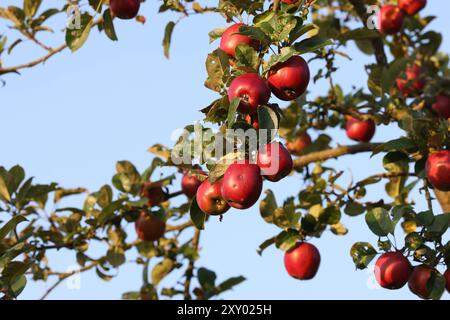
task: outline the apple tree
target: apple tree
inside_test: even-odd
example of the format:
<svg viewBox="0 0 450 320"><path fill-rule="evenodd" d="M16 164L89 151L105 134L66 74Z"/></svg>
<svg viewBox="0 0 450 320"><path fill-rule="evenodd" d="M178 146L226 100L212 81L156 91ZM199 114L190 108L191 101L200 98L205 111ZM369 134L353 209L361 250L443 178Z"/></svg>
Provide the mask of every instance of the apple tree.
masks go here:
<svg viewBox="0 0 450 320"><path fill-rule="evenodd" d="M0 167L0 210L3 221L0 230L0 291L3 299L16 299L29 281L54 281L44 298L59 284L76 273L92 270L107 282L126 261L126 252L137 252L138 258L130 262L142 266L142 287L123 294L123 299L157 299L165 297L207 299L213 298L246 280L241 276L218 280L215 272L197 264L201 234L209 219L220 219L232 209L245 210L259 203L262 221L279 227L279 233L260 241L259 254L272 245L284 251L286 271L295 279L305 280L314 278L320 264L320 252L312 243L326 231L343 237L349 231L341 222L341 215L361 216L373 234L352 246L349 251L357 269L364 269L376 257L375 278L385 289L398 289L408 284L410 291L424 299L439 299L449 286L450 244L446 239L450 214L450 83L447 54L439 51L443 35L428 28L434 17L423 17L420 12L426 5L426 0L221 0L215 1L163 0L158 12L179 15L178 19L167 24L163 37L163 54L169 58L172 32L183 32L179 21L200 14L217 14L224 18L223 25L209 32L210 39L218 47L206 57L206 87L218 96L200 111L198 124L187 124L183 134L174 146L155 144L148 150L155 155L147 169L140 171L129 161L118 161L113 178L98 190L89 191L82 187L65 188L56 183L38 184L18 165L11 168ZM120 39L114 28L115 19L125 19L132 23L146 23L139 11L149 0L71 0L59 5L38 0L24 0L21 6L0 7L0 19L10 28L8 34L0 34L0 77L7 90L7 79L45 62L65 49L75 52L88 43L91 32L100 32L113 41ZM346 52L347 44L353 42L363 55L374 57L361 73L367 74L367 82L347 92L335 81L337 55L351 60ZM384 171L359 181L345 181L342 170L327 165L327 160L350 156L359 153L382 154ZM271 189L262 194L264 181L279 182L289 174L301 176L305 186L285 199L277 199ZM79 270L64 273L53 269L47 252L62 249L71 251L79 264ZM4 63L5 57L14 54L24 41L31 41L43 51L42 55L13 66ZM68 15L63 34L55 32L54 37L61 38L61 45L54 47L40 41L42 34L59 30L63 26L51 24L53 16ZM402 135L385 142L371 142L379 125L394 125L402 129ZM327 132L331 128L342 128L355 143L351 145L339 145ZM384 184L389 201L373 198L368 190L374 184ZM329 83L328 91L313 97L307 90L322 78ZM86 194L85 202L78 207L64 206L65 198ZM170 287L160 287L160 281L171 273L180 274L180 279ZM173 171L168 177L156 178L155 170L164 167ZM311 73L308 64L314 60L323 65L315 74ZM427 211L417 211L414 200L427 203ZM136 235L127 235L126 225L135 224ZM170 201L177 196L187 200L175 207ZM411 199L412 190L420 190L423 199ZM103 254L94 256L90 250L103 247ZM182 175L181 187L173 184L177 175ZM227 136L230 131L240 131L245 136ZM394 233L400 231L404 240L396 242ZM308 132L313 131L319 136L313 140ZM443 275L438 268L447 270Z"/></svg>

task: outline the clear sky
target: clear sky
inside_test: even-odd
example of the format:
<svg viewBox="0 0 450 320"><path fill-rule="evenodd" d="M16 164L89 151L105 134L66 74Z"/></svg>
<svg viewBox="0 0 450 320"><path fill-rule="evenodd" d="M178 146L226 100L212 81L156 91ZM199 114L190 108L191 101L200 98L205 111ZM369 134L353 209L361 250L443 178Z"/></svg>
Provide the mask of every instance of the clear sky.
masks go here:
<svg viewBox="0 0 450 320"><path fill-rule="evenodd" d="M165 24L176 17L166 14L157 14L159 1L148 1L140 9L147 19L146 25L120 20L116 24L119 41L113 42L94 31L85 46L74 54L66 51L54 57L45 64L23 72L21 76L11 75L4 77L6 84L0 91L0 110L2 145L0 153L0 165L7 167L19 164L40 183L55 181L66 187L82 186L94 191L106 183L110 183L116 160L131 160L141 171L149 165L152 156L145 149L157 142L172 146L171 135L174 130L201 119L200 108L209 104L217 96L203 86L206 75L204 64L206 57L219 43L209 45L208 32L217 27L226 26L225 21L218 15L202 15L183 20L174 31L170 61L163 58L161 42ZM337 237L328 232L312 242L321 250L322 263L315 280L300 282L289 277L283 267L283 252L271 247L261 257L255 252L259 244L280 231L262 221L256 206L248 211L231 210L222 223L210 220L201 238L201 258L196 264L217 271L218 282L232 276L244 275L248 280L221 297L228 299L407 299L415 298L406 287L397 291L382 290L375 286L372 272L356 271L348 252L354 242L364 240L376 244L376 238L367 227L362 216L354 218L343 217L343 222L350 230L346 237ZM50 299L119 299L123 292L137 290L141 284L141 270L131 263L119 268L117 277L110 282L102 281L92 272L81 275L79 290L63 284L50 295ZM374 61L372 57L365 56L350 46L344 50L354 58L351 62L338 57L339 69L336 80L347 92L354 86L365 86L366 76L362 65ZM353 173L356 180L382 171L380 156L369 159L369 153L326 163ZM423 14L438 16L430 27L444 33L442 51L450 52L450 33L447 17L442 13L450 11L449 1L430 0ZM288 178L277 184L265 183L265 188L272 188L280 201L302 189L302 182L298 176ZM27 43L4 58L4 65L14 65L42 55L42 51ZM61 272L74 263L73 253L61 252L50 256L51 264ZM53 282L29 284L20 298L25 299L37 299ZM396 127L378 127L373 141L382 142L398 137L400 132ZM47 37L52 44L57 45L64 41L59 29L63 27L64 19L53 19L56 33ZM328 89L326 81L309 85L310 95L322 94ZM327 131L340 144L352 143L341 130ZM369 189L369 199L376 200L384 196L384 185ZM417 210L425 210L424 198L415 192L414 197L417 201ZM313 73L321 66L317 61L310 64ZM0 6L22 2L0 0ZM170 285L176 279L169 277L161 285ZM1 21L0 32L11 33ZM170 190L179 191L179 181ZM136 237L129 225L129 237ZM81 205L80 199L70 200ZM447 292L443 298L449 299Z"/></svg>

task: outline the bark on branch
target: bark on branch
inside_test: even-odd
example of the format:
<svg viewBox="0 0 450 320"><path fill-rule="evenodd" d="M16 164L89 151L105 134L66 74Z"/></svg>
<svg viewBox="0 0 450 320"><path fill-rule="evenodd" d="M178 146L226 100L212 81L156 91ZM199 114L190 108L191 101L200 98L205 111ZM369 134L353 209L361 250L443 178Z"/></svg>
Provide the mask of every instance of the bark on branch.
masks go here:
<svg viewBox="0 0 450 320"><path fill-rule="evenodd" d="M365 152L370 152L381 143L362 143L357 145L347 146L341 146L334 149L330 149L316 152L302 156L294 160L294 168L299 171L303 167L311 163L319 161L324 161L332 158L336 158L345 155L360 153Z"/></svg>
<svg viewBox="0 0 450 320"><path fill-rule="evenodd" d="M384 45L381 39L379 38L375 38L370 41L375 52L375 54L376 60L379 65L386 65L387 63L387 58L384 49ZM349 0L349 1L353 6L356 12L364 25L365 26L370 17L369 12L368 14L367 9L362 0Z"/></svg>

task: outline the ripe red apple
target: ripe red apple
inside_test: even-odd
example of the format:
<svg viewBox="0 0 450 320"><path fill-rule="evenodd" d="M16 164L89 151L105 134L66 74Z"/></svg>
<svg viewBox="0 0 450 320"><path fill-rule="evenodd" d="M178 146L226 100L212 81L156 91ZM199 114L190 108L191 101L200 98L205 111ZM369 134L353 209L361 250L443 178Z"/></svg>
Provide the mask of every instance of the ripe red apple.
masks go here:
<svg viewBox="0 0 450 320"><path fill-rule="evenodd" d="M228 211L230 207L224 199L221 192L222 183L223 182L219 181L212 183L208 179L203 182L197 190L196 199L199 207L205 214L212 215L219 215L223 214Z"/></svg>
<svg viewBox="0 0 450 320"><path fill-rule="evenodd" d="M292 141L288 141L286 145L287 148L290 153L296 155L300 155L303 151L304 149L310 145L312 141L311 138L308 133L304 133L298 136Z"/></svg>
<svg viewBox="0 0 450 320"><path fill-rule="evenodd" d="M378 16L378 23L380 32L386 34L394 34L400 31L402 28L404 20L404 14L402 10L396 6L392 5L385 5L381 7Z"/></svg>
<svg viewBox="0 0 450 320"><path fill-rule="evenodd" d="M318 270L320 263L321 259L320 254L317 248L313 245L305 242L297 243L296 246L285 253L284 260L285 267L287 271L290 276L300 280L308 280L313 278L316 274Z"/></svg>
<svg viewBox="0 0 450 320"><path fill-rule="evenodd" d="M446 119L450 118L450 97L449 97L445 95L439 95L436 97L436 101L432 106L432 110L437 113L440 117Z"/></svg>
<svg viewBox="0 0 450 320"><path fill-rule="evenodd" d="M138 13L140 6L140 0L110 0L109 3L110 5L110 9L114 16L115 16L121 19L131 19L135 17Z"/></svg>
<svg viewBox="0 0 450 320"><path fill-rule="evenodd" d="M192 198L196 195L197 191L197 190L202 183L202 181L195 175L191 173L186 173L185 175L184 173L181 183L181 187L183 192L187 197ZM206 177L207 175L206 173L200 170L196 170L195 173L199 175L202 175Z"/></svg>
<svg viewBox="0 0 450 320"><path fill-rule="evenodd" d="M242 23L238 23L231 26L223 33L220 44L220 48L230 56L235 57L235 51L237 46L242 44L246 44L252 47L258 51L260 46L260 42L248 36L238 34L240 26L241 27L246 25Z"/></svg>
<svg viewBox="0 0 450 320"><path fill-rule="evenodd" d="M270 98L271 93L269 88L265 80L264 80L258 75L254 73L248 73L239 76L233 80L228 90L228 95L230 102L235 98L242 98L238 108L239 112L247 114L255 114L259 106L267 104Z"/></svg>
<svg viewBox="0 0 450 320"><path fill-rule="evenodd" d="M250 125L253 126L254 129L258 130L259 128L259 121L257 115L253 115L247 114L245 117L246 122Z"/></svg>
<svg viewBox="0 0 450 320"><path fill-rule="evenodd" d="M412 16L416 14L426 6L427 2L427 0L398 0L398 4L399 8L406 12L408 15Z"/></svg>
<svg viewBox="0 0 450 320"><path fill-rule="evenodd" d="M353 140L361 142L369 142L373 137L375 133L376 127L375 122L371 119L365 121L361 120L351 117L350 116L346 123L346 132L348 137Z"/></svg>
<svg viewBox="0 0 450 320"><path fill-rule="evenodd" d="M380 256L376 263L375 268L375 276L377 281L381 287L388 289L398 289L403 287L407 283L412 270L412 267L408 259L400 252L387 252Z"/></svg>
<svg viewBox="0 0 450 320"><path fill-rule="evenodd" d="M255 204L259 198L262 191L262 187L263 183L261 174L260 173L260 169L256 164L252 164L247 161L243 162L235 163L229 166L225 172L222 183L222 195L226 202L232 207L239 209L245 209L249 208Z"/></svg>
<svg viewBox="0 0 450 320"><path fill-rule="evenodd" d="M423 299L430 299L430 293L427 287L427 284L430 278L433 273L439 273L436 269L426 265L421 265L414 267L409 279L408 284L410 291L418 296Z"/></svg>
<svg viewBox="0 0 450 320"><path fill-rule="evenodd" d="M286 101L294 100L303 94L306 90L310 80L310 71L307 63L301 56L293 56L288 60L273 67L269 72L268 79L268 83L271 90L279 99Z"/></svg>
<svg viewBox="0 0 450 320"><path fill-rule="evenodd" d="M450 191L450 150L443 150L430 154L426 163L426 173L428 181L437 189L443 191Z"/></svg>
<svg viewBox="0 0 450 320"><path fill-rule="evenodd" d="M420 66L415 64L411 67L407 68L406 73L400 78L396 79L396 83L397 87L403 94L405 96L410 97L422 93L425 86L425 83L422 77L422 70Z"/></svg>
<svg viewBox="0 0 450 320"><path fill-rule="evenodd" d="M166 223L158 217L156 215L142 211L139 217L135 223L135 229L139 238L144 241L155 241L159 239L164 235L166 228Z"/></svg>
<svg viewBox="0 0 450 320"><path fill-rule="evenodd" d="M446 288L447 292L449 292L450 294L450 269L447 269L444 274L444 277L446 281Z"/></svg>
<svg viewBox="0 0 450 320"><path fill-rule="evenodd" d="M148 181L143 184L140 195L148 199L148 206L152 207L160 204L166 200L166 195L161 185L157 183L153 183L150 181Z"/></svg>
<svg viewBox="0 0 450 320"><path fill-rule="evenodd" d="M259 151L257 155L257 164L261 170L262 175L268 180L274 182L279 181L288 175L289 175L293 168L293 161L291 156L288 150L284 146L284 145L278 142L272 142L272 143L264 145Z"/></svg>

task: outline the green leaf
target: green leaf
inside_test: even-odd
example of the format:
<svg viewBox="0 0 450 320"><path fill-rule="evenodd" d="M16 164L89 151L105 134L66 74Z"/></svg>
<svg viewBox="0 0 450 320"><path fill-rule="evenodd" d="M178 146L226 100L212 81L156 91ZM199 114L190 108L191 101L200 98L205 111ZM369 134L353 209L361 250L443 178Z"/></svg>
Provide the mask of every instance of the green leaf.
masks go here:
<svg viewBox="0 0 450 320"><path fill-rule="evenodd" d="M167 258L165 258L154 267L151 273L152 285L157 286L161 280L165 277L174 269L175 265L175 264L174 260Z"/></svg>
<svg viewBox="0 0 450 320"><path fill-rule="evenodd" d="M110 39L117 42L118 38L115 31L113 20L112 18L110 9L108 9L104 11L103 16L103 28L105 32L109 39Z"/></svg>
<svg viewBox="0 0 450 320"><path fill-rule="evenodd" d="M223 34L227 28L228 27L220 27L222 28L217 28L213 30L210 32L209 33L210 44L214 42L216 40L222 37Z"/></svg>
<svg viewBox="0 0 450 320"><path fill-rule="evenodd" d="M273 141L278 134L279 124L279 120L278 116L275 111L271 108L266 106L261 106L257 109L259 124L259 128L262 129L266 129L268 133L267 141L268 143L272 141Z"/></svg>
<svg viewBox="0 0 450 320"><path fill-rule="evenodd" d="M357 269L365 269L373 259L376 256L377 252L370 243L364 242L356 242L352 247L350 251L350 254Z"/></svg>
<svg viewBox="0 0 450 320"><path fill-rule="evenodd" d="M237 67L244 69L249 72L257 72L258 70L260 61L258 52L250 46L246 44L241 44L236 47L236 51Z"/></svg>
<svg viewBox="0 0 450 320"><path fill-rule="evenodd" d="M229 58L227 54L221 50L218 49L208 55L205 64L208 75L208 77L205 82L205 86L210 89L214 91L221 92L228 80L230 76L230 69Z"/></svg>
<svg viewBox="0 0 450 320"><path fill-rule="evenodd" d="M10 194L11 194L15 193L25 178L25 172L23 168L17 165L16 165L9 170L8 175L8 182L7 180L8 190Z"/></svg>
<svg viewBox="0 0 450 320"><path fill-rule="evenodd" d="M344 43L348 41L349 40L366 40L371 39L380 38L380 34L378 31L370 29L363 27L365 28L360 28L351 30L338 36L338 40Z"/></svg>
<svg viewBox="0 0 450 320"><path fill-rule="evenodd" d="M272 238L266 240L258 247L257 252L260 255L262 255L263 251L270 246L274 244L275 244L276 237L272 237Z"/></svg>
<svg viewBox="0 0 450 320"><path fill-rule="evenodd" d="M430 298L434 300L440 300L445 290L446 286L446 280L442 274L441 274L437 271L433 270L431 273L430 277L427 282L426 285L427 290L429 293Z"/></svg>
<svg viewBox="0 0 450 320"><path fill-rule="evenodd" d="M24 0L24 11L26 16L30 18L34 17L41 4L42 0Z"/></svg>
<svg viewBox="0 0 450 320"><path fill-rule="evenodd" d="M198 269L197 274L198 280L202 288L206 291L210 291L214 290L215 286L216 274L212 271L202 267Z"/></svg>
<svg viewBox="0 0 450 320"><path fill-rule="evenodd" d="M269 59L267 63L268 64L264 66L264 73L270 72L269 71L269 70L278 64L285 62L295 55L297 55L297 52L291 47L284 47L283 49L282 47L280 54L274 55L272 55Z"/></svg>
<svg viewBox="0 0 450 320"><path fill-rule="evenodd" d="M339 208L332 206L333 207L328 207L326 208L320 213L319 218L319 222L324 223L329 225L333 225L339 223L341 217L341 213Z"/></svg>
<svg viewBox="0 0 450 320"><path fill-rule="evenodd" d="M59 202L62 198L73 195L76 195L87 192L87 189L83 188L69 189L60 188L54 192L54 203L55 203Z"/></svg>
<svg viewBox="0 0 450 320"><path fill-rule="evenodd" d="M309 38L295 44L294 47L298 54L303 54L316 51L333 44L333 41L328 38L319 36L314 36L316 37Z"/></svg>
<svg viewBox="0 0 450 320"><path fill-rule="evenodd" d="M234 124L236 120L236 116L237 108L238 108L241 101L241 98L234 98L231 102L228 111L228 127L231 128Z"/></svg>
<svg viewBox="0 0 450 320"><path fill-rule="evenodd" d="M424 211L417 214L417 217L422 225L427 226L429 226L433 224L435 217L431 211Z"/></svg>
<svg viewBox="0 0 450 320"><path fill-rule="evenodd" d="M0 176L0 197L6 201L11 201L10 194L7 187L6 181L5 181L3 176L1 174Z"/></svg>
<svg viewBox="0 0 450 320"><path fill-rule="evenodd" d="M125 257L124 250L121 248L117 247L113 247L108 250L106 256L106 260L112 265L110 266L116 267L116 268L125 263L126 259Z"/></svg>
<svg viewBox="0 0 450 320"><path fill-rule="evenodd" d="M439 236L442 236L447 230L449 226L450 220L450 213L447 213L435 216L433 223L427 228L428 232L435 233Z"/></svg>
<svg viewBox="0 0 450 320"><path fill-rule="evenodd" d="M411 139L404 137L400 137L402 138L395 139L382 144L375 147L373 151L372 156L381 152L398 151L412 149L417 148L417 145Z"/></svg>
<svg viewBox="0 0 450 320"><path fill-rule="evenodd" d="M4 239L18 224L24 221L28 221L27 220L24 216L20 215L17 215L12 218L1 228L0 229L0 240Z"/></svg>
<svg viewBox="0 0 450 320"><path fill-rule="evenodd" d="M266 193L266 197L260 201L260 213L263 219L268 223L273 223L273 216L274 212L278 207L275 197L274 193L270 190L266 190L265 193Z"/></svg>
<svg viewBox="0 0 450 320"><path fill-rule="evenodd" d="M72 53L81 48L88 38L91 28L93 24L93 17L87 13L82 13L80 20L80 27L78 30L77 28L71 29L67 28L66 33L65 39L67 46L71 49Z"/></svg>
<svg viewBox="0 0 450 320"><path fill-rule="evenodd" d="M388 211L380 207L369 210L365 217L366 222L369 228L372 232L378 236L386 236L391 233L393 233L393 224Z"/></svg>
<svg viewBox="0 0 450 320"><path fill-rule="evenodd" d="M283 231L279 234L276 237L275 241L276 247L284 251L287 251L294 247L296 244L301 238L298 231L293 229L288 229L287 231Z"/></svg>
<svg viewBox="0 0 450 320"><path fill-rule="evenodd" d="M349 201L346 206L344 210L345 213L350 216L356 216L361 214L365 212L365 207L359 203L353 201Z"/></svg>
<svg viewBox="0 0 450 320"><path fill-rule="evenodd" d="M20 242L15 245L4 252L0 255L0 269L2 269L11 261L16 257L21 254L27 251L28 251L29 247L23 242Z"/></svg>
<svg viewBox="0 0 450 320"><path fill-rule="evenodd" d="M251 26L241 26L239 29L239 33L237 34L249 36L253 39L257 40L264 46L268 45L270 42L270 37L261 29L257 27Z"/></svg>
<svg viewBox="0 0 450 320"><path fill-rule="evenodd" d="M172 35L175 25L175 23L171 21L166 26L164 33L163 43L162 43L164 50L164 54L166 58L169 58L170 56L170 47Z"/></svg>
<svg viewBox="0 0 450 320"><path fill-rule="evenodd" d="M217 286L217 294L222 293L233 288L234 287L239 284L246 280L246 278L242 276L237 276L239 277L233 277L226 280L221 283Z"/></svg>
<svg viewBox="0 0 450 320"><path fill-rule="evenodd" d="M204 224L206 219L206 215L199 207L195 196L192 200L190 208L190 216L191 220L197 229L202 230L204 229Z"/></svg>

